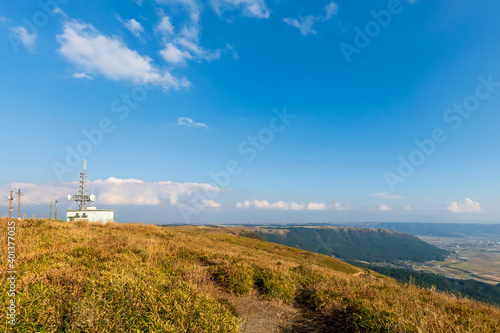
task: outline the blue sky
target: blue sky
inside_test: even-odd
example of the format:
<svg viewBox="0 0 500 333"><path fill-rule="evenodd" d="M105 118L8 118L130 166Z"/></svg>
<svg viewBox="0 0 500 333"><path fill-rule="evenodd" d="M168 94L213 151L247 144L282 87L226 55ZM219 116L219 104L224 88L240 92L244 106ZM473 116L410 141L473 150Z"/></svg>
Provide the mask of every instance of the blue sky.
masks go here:
<svg viewBox="0 0 500 333"><path fill-rule="evenodd" d="M25 214L46 217L49 201L60 200L60 211L69 207L66 196L75 192L82 158L87 158L89 176L100 208L114 208L119 220L164 223L284 223L386 221L458 222L499 222L500 155L500 41L499 3L492 1L365 1L189 0L95 1L45 0L0 4L0 110L4 143L1 148L0 183L6 198L10 189L22 188ZM7 212L5 199L0 199L1 215Z"/></svg>

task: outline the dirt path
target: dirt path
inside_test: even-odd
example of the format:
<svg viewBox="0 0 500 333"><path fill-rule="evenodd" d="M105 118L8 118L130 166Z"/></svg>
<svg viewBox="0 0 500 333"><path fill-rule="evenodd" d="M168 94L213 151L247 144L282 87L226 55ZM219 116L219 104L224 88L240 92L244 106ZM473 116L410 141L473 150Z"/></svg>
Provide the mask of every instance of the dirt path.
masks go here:
<svg viewBox="0 0 500 333"><path fill-rule="evenodd" d="M225 298L236 307L242 322L240 329L242 333L315 333L338 332L348 332L347 328L345 324L345 317L342 313L332 316L326 316L323 314L311 311L295 304L295 306L270 301L262 299L258 292L254 290L249 296L238 296L225 292L221 292L220 297Z"/></svg>

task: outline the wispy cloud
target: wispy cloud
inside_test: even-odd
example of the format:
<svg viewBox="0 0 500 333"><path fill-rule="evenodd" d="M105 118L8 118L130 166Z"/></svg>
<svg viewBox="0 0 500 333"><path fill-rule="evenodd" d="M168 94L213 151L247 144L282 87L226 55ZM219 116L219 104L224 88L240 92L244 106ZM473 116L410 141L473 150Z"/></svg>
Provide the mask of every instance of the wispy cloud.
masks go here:
<svg viewBox="0 0 500 333"><path fill-rule="evenodd" d="M332 17L337 14L338 10L338 6L335 2L331 2L325 7L326 15L324 16L324 20L328 20Z"/></svg>
<svg viewBox="0 0 500 333"><path fill-rule="evenodd" d="M82 72L83 73L75 73L71 76L74 78L81 79L85 79L83 78L87 79L92 80L94 79L88 75L87 74Z"/></svg>
<svg viewBox="0 0 500 333"><path fill-rule="evenodd" d="M314 23L318 21L319 19L318 17L311 15L309 15L304 17L300 17L297 19L288 17L283 19L284 22L291 26L293 26L299 29L302 35L306 36L309 34L316 34L316 32L313 28Z"/></svg>
<svg viewBox="0 0 500 333"><path fill-rule="evenodd" d="M197 122L196 122L189 118L185 117L180 117L178 120L177 124L180 126L193 127L202 127L208 129L208 127L205 123Z"/></svg>
<svg viewBox="0 0 500 333"><path fill-rule="evenodd" d="M58 52L71 63L89 73L94 73L103 75L106 79L118 81L128 81L134 84L151 84L160 86L165 89L185 87L189 86L189 82L185 78L180 79L175 77L169 72L154 66L150 57L139 55L136 51L129 49L123 42L116 38L104 35L91 25L69 20L64 23L63 32L56 37L60 45Z"/></svg>
<svg viewBox="0 0 500 333"><path fill-rule="evenodd" d="M313 27L315 23L322 21L326 21L333 17L333 16L337 14L338 10L338 6L335 2L331 2L324 8L325 14L319 15L314 15L300 16L296 18L287 17L282 20L289 25L295 27L300 31L302 35L306 36L310 34L317 34Z"/></svg>
<svg viewBox="0 0 500 333"><path fill-rule="evenodd" d="M228 43L226 43L226 50L232 53L232 55L233 59L234 59L238 60L239 58L238 54L237 53L234 49L233 46Z"/></svg>
<svg viewBox="0 0 500 333"><path fill-rule="evenodd" d="M385 199L403 199L406 198L400 195L392 194L389 192L383 192L381 193L372 193L371 196L377 197Z"/></svg>
<svg viewBox="0 0 500 333"><path fill-rule="evenodd" d="M449 211L453 213L479 213L484 212L480 206L480 202L474 201L468 198L465 199L465 200L461 202L457 201L452 201L448 203L447 202L446 209Z"/></svg>
<svg viewBox="0 0 500 333"><path fill-rule="evenodd" d="M177 29L172 23L171 17L166 15L162 9L158 10L160 21L155 29L162 37L164 48L159 52L165 61L173 65L184 65L187 60L192 60L197 62L208 61L212 61L220 58L221 53L220 49L211 50L203 48L200 44L201 26L200 27L201 4L193 0L179 0L173 1L157 0L158 3L170 6L176 6L181 8L188 13L188 19Z"/></svg>
<svg viewBox="0 0 500 333"><path fill-rule="evenodd" d="M264 0L211 0L210 2L212 7L217 14L221 16L226 12L231 12L236 10L240 11L243 16L259 18L268 18L271 12L267 6Z"/></svg>
<svg viewBox="0 0 500 333"><path fill-rule="evenodd" d="M143 31L144 33L144 27L137 21L133 18L129 20L123 20L119 17L121 16L117 16L118 20L134 35L137 37L140 37L140 35Z"/></svg>
<svg viewBox="0 0 500 333"><path fill-rule="evenodd" d="M33 33L28 32L26 28L22 26L17 26L19 27L14 27L10 29L12 33L13 33L15 38L19 39L24 47L31 52L33 51L37 37L38 37L37 33L33 32Z"/></svg>

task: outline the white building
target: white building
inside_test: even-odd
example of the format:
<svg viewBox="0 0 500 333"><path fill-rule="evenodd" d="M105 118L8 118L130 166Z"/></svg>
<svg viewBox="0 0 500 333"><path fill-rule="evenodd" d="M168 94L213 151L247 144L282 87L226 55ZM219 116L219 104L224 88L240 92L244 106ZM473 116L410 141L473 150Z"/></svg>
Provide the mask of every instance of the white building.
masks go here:
<svg viewBox="0 0 500 333"><path fill-rule="evenodd" d="M109 222L113 222L114 218L114 210L96 209L96 207L87 207L86 210L67 210L67 222L83 221L96 222L100 222L104 223Z"/></svg>
<svg viewBox="0 0 500 333"><path fill-rule="evenodd" d="M94 194L88 195L87 190L87 184L86 161L84 158L83 163L83 172L80 173L79 190L77 195L68 195L68 200L73 201L78 205L79 209L68 209L66 222L84 221L105 223L114 221L114 210L110 209L96 209L96 207L90 207L89 204L95 201L96 198Z"/></svg>

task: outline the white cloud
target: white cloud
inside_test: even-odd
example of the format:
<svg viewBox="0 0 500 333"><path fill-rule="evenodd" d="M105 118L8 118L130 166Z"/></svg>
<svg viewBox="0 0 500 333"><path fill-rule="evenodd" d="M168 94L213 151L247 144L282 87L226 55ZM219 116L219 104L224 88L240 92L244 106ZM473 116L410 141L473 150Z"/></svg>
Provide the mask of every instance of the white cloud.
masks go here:
<svg viewBox="0 0 500 333"><path fill-rule="evenodd" d="M177 47L170 43L168 43L163 50L160 51L160 54L164 59L166 61L173 64L183 64L185 63L185 59L192 59L192 57L189 53L189 52L179 50Z"/></svg>
<svg viewBox="0 0 500 333"><path fill-rule="evenodd" d="M289 209L289 204L283 201L273 202L275 203L270 203L266 200L254 200L253 203L254 207L260 209Z"/></svg>
<svg viewBox="0 0 500 333"><path fill-rule="evenodd" d="M164 203L168 203L173 206L181 204L180 201L188 203L195 199L195 193L202 192L216 193L221 192L220 188L201 183L176 183L169 181L149 182L145 182L135 179L122 179L111 177L105 180L97 180L89 183L89 188L93 187L97 196L96 205L100 206L105 205L158 205ZM19 187L27 198L26 202L29 204L28 198L34 203L48 203L57 199L62 201L66 198L68 194L76 194L78 187L78 182L65 182L67 183L45 184L12 183L7 186L10 188L15 188ZM220 207L220 205L212 200L207 200L203 202L203 207L214 208Z"/></svg>
<svg viewBox="0 0 500 333"><path fill-rule="evenodd" d="M162 34L166 36L170 36L173 35L174 31L174 28L171 22L171 18L168 16L161 16L160 23L157 25L155 29Z"/></svg>
<svg viewBox="0 0 500 333"><path fill-rule="evenodd" d="M115 37L105 36L89 24L82 24L75 21L66 21L63 28L63 32L56 37L61 47L57 51L70 62L89 73L97 73L102 75L109 80L122 81L126 81L136 84L152 84L160 86L166 90L172 88L188 87L189 83L186 79L177 79L167 71L156 68L152 63L152 59L147 56L141 56L137 52L130 49L121 41Z"/></svg>
<svg viewBox="0 0 500 333"><path fill-rule="evenodd" d="M250 208L250 201L247 200L242 203L241 202L237 202L236 207L242 209L246 209Z"/></svg>
<svg viewBox="0 0 500 333"><path fill-rule="evenodd" d="M137 37L140 37L140 33L144 32L144 29L142 25L133 18L129 20L124 20L126 21L121 20L120 17L118 17L119 21L134 35Z"/></svg>
<svg viewBox="0 0 500 333"><path fill-rule="evenodd" d="M293 202L289 204L290 209L293 210L304 210L305 208L305 204L298 204L294 202Z"/></svg>
<svg viewBox="0 0 500 333"><path fill-rule="evenodd" d="M319 19L318 17L311 15L310 15L303 17L299 17L299 19L291 18L288 17L283 19L284 22L291 26L293 26L299 29L302 34L302 35L306 36L309 34L316 34L316 32L313 28L314 23L318 21Z"/></svg>
<svg viewBox="0 0 500 333"><path fill-rule="evenodd" d="M180 117L178 120L178 124L179 126L194 127L203 127L207 129L208 129L208 127L205 123L195 122L191 119L186 117Z"/></svg>
<svg viewBox="0 0 500 333"><path fill-rule="evenodd" d="M172 24L171 18L165 15L163 10L159 10L160 22L154 29L161 34L163 39L164 47L159 54L168 62L175 65L180 65L184 64L186 59L192 60L198 62L215 60L220 58L221 53L221 49L211 50L206 49L201 46L199 41L201 28L199 23L201 10L199 2L192 0L175 0L171 1L161 0L156 1L161 4L174 5L179 6L188 12L189 19L184 22L181 29L176 29Z"/></svg>
<svg viewBox="0 0 500 333"><path fill-rule="evenodd" d="M350 204L343 206L339 203L335 203L334 205L328 205L324 203L311 202L307 204L301 203L301 204L293 202L278 201L276 202L270 202L266 200L259 200L255 199L253 200L246 200L243 202L237 202L236 207L240 209L247 209L251 208L262 209L268 209L291 210L324 210L332 208L336 210L350 210Z"/></svg>
<svg viewBox="0 0 500 333"><path fill-rule="evenodd" d="M76 192L78 188L78 182L66 182L64 183L59 183L55 184L49 183L42 184L22 183L13 183L7 184L6 188L15 189L20 188L22 193L21 200L22 205L31 205L46 204L48 205L55 200L61 200L66 199L68 194L71 193Z"/></svg>
<svg viewBox="0 0 500 333"><path fill-rule="evenodd" d="M221 192L219 189L208 184L192 183L176 183L169 181L164 181L149 183L134 179L122 179L111 177L106 180L98 180L91 183L95 189L99 191L98 197L99 203L111 205L157 205L164 201L168 201L172 205L177 205L180 197L188 197L192 195L197 191L210 191L210 193Z"/></svg>
<svg viewBox="0 0 500 333"><path fill-rule="evenodd" d="M206 199L202 201L202 205L203 207L212 208L220 208L221 206L221 204L216 202L213 200L206 200Z"/></svg>
<svg viewBox="0 0 500 333"><path fill-rule="evenodd" d="M1 17L0 15L0 22L2 23L6 23L11 21L7 18L5 17Z"/></svg>
<svg viewBox="0 0 500 333"><path fill-rule="evenodd" d="M350 205L348 202L347 204L343 206L339 203L336 203L333 205L333 209L341 211L348 210L350 210Z"/></svg>
<svg viewBox="0 0 500 333"><path fill-rule="evenodd" d="M385 199L404 199L404 197L400 195L392 194L389 192L384 192L380 193L372 193L371 196L378 197Z"/></svg>
<svg viewBox="0 0 500 333"><path fill-rule="evenodd" d="M380 211L392 211L392 208L387 205L383 204L380 204L378 208L379 208Z"/></svg>
<svg viewBox="0 0 500 333"><path fill-rule="evenodd" d="M197 0L156 0L157 4L163 5L176 6L184 8L188 13L190 20L194 23L198 24L200 18L201 12L201 5L199 1Z"/></svg>
<svg viewBox="0 0 500 333"><path fill-rule="evenodd" d="M406 211L411 211L411 207L408 205L407 205L403 207Z"/></svg>
<svg viewBox="0 0 500 333"><path fill-rule="evenodd" d="M328 206L324 203L320 203L312 202L308 204L307 207L308 210L324 210L328 208Z"/></svg>
<svg viewBox="0 0 500 333"><path fill-rule="evenodd" d="M250 17L261 18L268 18L270 15L270 11L267 6L264 0L211 0L210 2L213 9L218 15L222 15L224 12L228 11L241 10L242 15Z"/></svg>
<svg viewBox="0 0 500 333"><path fill-rule="evenodd" d="M334 2L330 2L325 8L326 14L324 18L324 20L328 20L333 16L337 14L338 10L338 5Z"/></svg>
<svg viewBox="0 0 500 333"><path fill-rule="evenodd" d="M20 26L9 29L14 33L14 34L16 38L18 38L22 43L25 48L30 51L33 51L34 46L37 38L38 37L37 33L32 33L28 32L26 28L21 26Z"/></svg>
<svg viewBox="0 0 500 333"><path fill-rule="evenodd" d="M88 75L87 74L82 72L83 73L75 73L71 76L74 78L81 79L85 78L91 80L93 80L93 78Z"/></svg>
<svg viewBox="0 0 500 333"><path fill-rule="evenodd" d="M476 201L476 202L468 198L465 199L465 200L461 202L457 201L452 201L447 204L446 209L451 212L456 213L465 213L469 212L478 213L484 212L483 211L480 206L480 203Z"/></svg>
<svg viewBox="0 0 500 333"><path fill-rule="evenodd" d="M252 207L258 209L275 209L286 210L291 209L291 205L293 205L294 209L296 210L301 206L295 203L288 203L283 201L279 201L270 203L269 201L265 200L259 200L255 199L250 201L247 200L242 203L240 202L237 203L237 208L242 208L247 209Z"/></svg>

